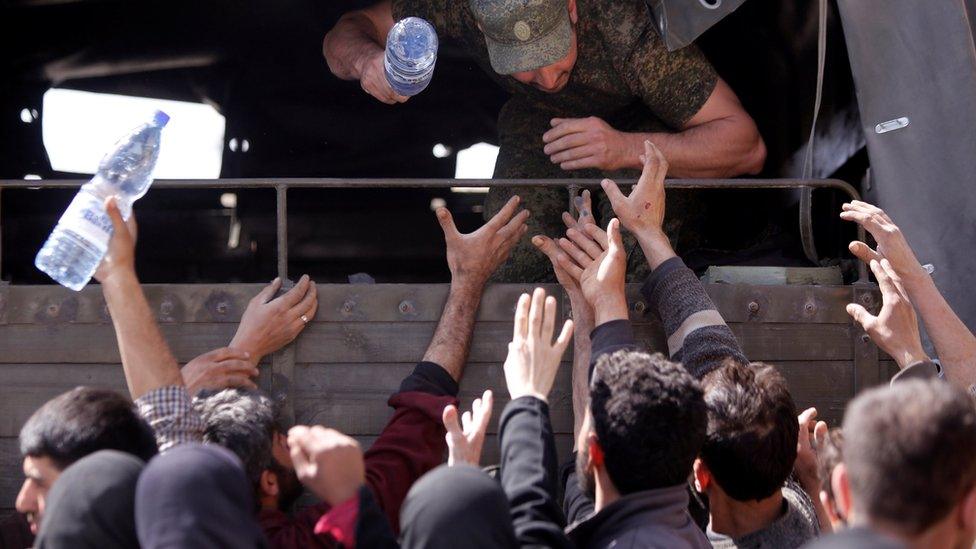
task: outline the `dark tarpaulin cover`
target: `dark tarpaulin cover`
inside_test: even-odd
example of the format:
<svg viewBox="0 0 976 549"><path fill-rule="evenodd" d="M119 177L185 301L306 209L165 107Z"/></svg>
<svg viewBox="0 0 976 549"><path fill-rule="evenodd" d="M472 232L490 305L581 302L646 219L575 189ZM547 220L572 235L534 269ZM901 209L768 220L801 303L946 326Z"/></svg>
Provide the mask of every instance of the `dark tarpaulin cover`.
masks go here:
<svg viewBox="0 0 976 549"><path fill-rule="evenodd" d="M838 0L872 169L864 195L885 209L904 232L921 262L935 265L934 279L944 295L970 329L976 328L976 184L976 54L973 37L976 0ZM909 125L879 134L877 125L905 117ZM889 129L903 125L895 122Z"/></svg>

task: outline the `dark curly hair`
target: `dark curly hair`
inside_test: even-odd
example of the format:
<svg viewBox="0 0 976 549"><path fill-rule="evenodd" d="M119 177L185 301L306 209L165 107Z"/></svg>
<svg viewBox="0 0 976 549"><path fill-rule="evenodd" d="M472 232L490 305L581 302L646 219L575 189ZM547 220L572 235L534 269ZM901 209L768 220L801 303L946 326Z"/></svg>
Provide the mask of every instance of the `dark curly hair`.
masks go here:
<svg viewBox="0 0 976 549"><path fill-rule="evenodd" d="M205 424L204 441L225 447L237 455L243 464L248 478L256 490L263 471L273 467L272 443L274 433L279 430L276 420L276 407L271 398L259 391L232 388L214 392L203 392L194 399L194 406L200 414Z"/></svg>
<svg viewBox="0 0 976 549"><path fill-rule="evenodd" d="M701 456L719 486L732 498L739 501L763 500L779 490L793 469L797 454L798 429L797 410L785 380L775 367L762 363L747 364L729 362L707 375L703 382L708 413L708 425L706 441L702 449Z"/></svg>
<svg viewBox="0 0 976 549"><path fill-rule="evenodd" d="M680 365L659 354L622 350L598 358L590 386L590 405L595 431L604 454L607 473L618 491L623 494L678 485L686 482L705 438L706 414L702 390L699 383Z"/></svg>
<svg viewBox="0 0 976 549"><path fill-rule="evenodd" d="M31 416L20 431L19 440L22 456L48 457L61 471L76 461L99 450L116 450L130 454L147 461L158 452L153 430L138 413L132 401L118 392L88 387L77 387L48 401Z"/></svg>

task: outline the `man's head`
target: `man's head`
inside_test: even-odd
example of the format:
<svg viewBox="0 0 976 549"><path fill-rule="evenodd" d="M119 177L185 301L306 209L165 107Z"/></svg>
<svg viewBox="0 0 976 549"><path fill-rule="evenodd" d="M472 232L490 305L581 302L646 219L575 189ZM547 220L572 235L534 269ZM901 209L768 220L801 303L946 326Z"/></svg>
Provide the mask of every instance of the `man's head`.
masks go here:
<svg viewBox="0 0 976 549"><path fill-rule="evenodd" d="M63 470L80 459L100 450L116 450L130 454L147 461L158 452L153 431L137 412L132 402L124 396L114 391L82 387L78 387L47 402L30 417L21 430L19 439L25 480L16 500L17 510L27 515L34 533L38 532L48 492Z"/></svg>
<svg viewBox="0 0 976 549"><path fill-rule="evenodd" d="M839 467L841 479L835 493L849 520L855 523L867 523L873 527L905 539L938 533L946 541L944 546L972 547L976 534L976 403L965 392L941 380L911 380L865 392L849 405L843 422L844 444L843 462Z"/></svg>
<svg viewBox="0 0 976 549"><path fill-rule="evenodd" d="M730 363L707 375L703 381L708 417L707 437L701 452L701 461L695 464L696 484L704 493L712 493L716 485L733 500L744 502L763 500L779 491L792 470L796 459L799 428L796 408L785 380L773 366L761 363L746 364Z"/></svg>
<svg viewBox="0 0 976 549"><path fill-rule="evenodd" d="M495 0L469 0L472 11L485 38L492 67L497 73L511 76L524 84L531 85L544 92L555 93L562 90L568 82L577 57L577 39L575 27L578 18L575 0Z"/></svg>
<svg viewBox="0 0 976 549"><path fill-rule="evenodd" d="M205 423L204 441L225 447L237 455L244 465L245 472L253 487L257 503L263 508L287 509L301 494L303 488L297 477L287 448L286 429L279 424L277 408L272 400L262 392L242 389L227 389L214 393L203 393L196 398L194 403Z"/></svg>
<svg viewBox="0 0 976 549"><path fill-rule="evenodd" d="M590 402L578 442L578 475L584 491L593 495L599 482L609 481L616 492L623 495L640 491L679 485L686 481L705 438L706 414L702 391L698 383L681 365L668 361L663 355L629 351L618 351L598 359L590 384Z"/></svg>

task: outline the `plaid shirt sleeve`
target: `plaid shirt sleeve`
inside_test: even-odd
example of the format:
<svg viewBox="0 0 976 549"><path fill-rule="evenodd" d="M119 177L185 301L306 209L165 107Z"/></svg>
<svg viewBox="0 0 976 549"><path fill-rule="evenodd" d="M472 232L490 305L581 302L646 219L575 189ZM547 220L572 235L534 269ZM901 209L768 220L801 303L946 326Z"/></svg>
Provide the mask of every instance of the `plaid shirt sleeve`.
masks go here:
<svg viewBox="0 0 976 549"><path fill-rule="evenodd" d="M204 427L202 419L194 408L190 397L184 386L175 385L160 388L152 391L136 399L135 403L141 416L145 419L154 431L159 451L163 453L178 445L193 442L202 442Z"/></svg>

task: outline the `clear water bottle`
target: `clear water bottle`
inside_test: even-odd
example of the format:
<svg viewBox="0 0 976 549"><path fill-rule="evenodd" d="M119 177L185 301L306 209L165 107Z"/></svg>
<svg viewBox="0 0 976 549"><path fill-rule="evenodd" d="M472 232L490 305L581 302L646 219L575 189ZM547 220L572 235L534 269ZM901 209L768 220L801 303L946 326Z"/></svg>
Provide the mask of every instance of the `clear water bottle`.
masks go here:
<svg viewBox="0 0 976 549"><path fill-rule="evenodd" d="M94 177L82 187L64 213L53 231L35 258L35 266L63 286L78 291L87 285L105 254L114 228L104 208L105 199L116 195L121 213L126 220L130 216L132 204L146 193L152 181L152 172L157 161L162 128L167 124L169 116L157 110L152 121L137 128L118 142L112 150L104 156Z"/></svg>
<svg viewBox="0 0 976 549"><path fill-rule="evenodd" d="M436 32L432 25L422 18L408 17L395 24L391 29L387 38L384 63L386 77L394 92L404 96L413 96L423 91L430 82L435 67L439 42Z"/></svg>

